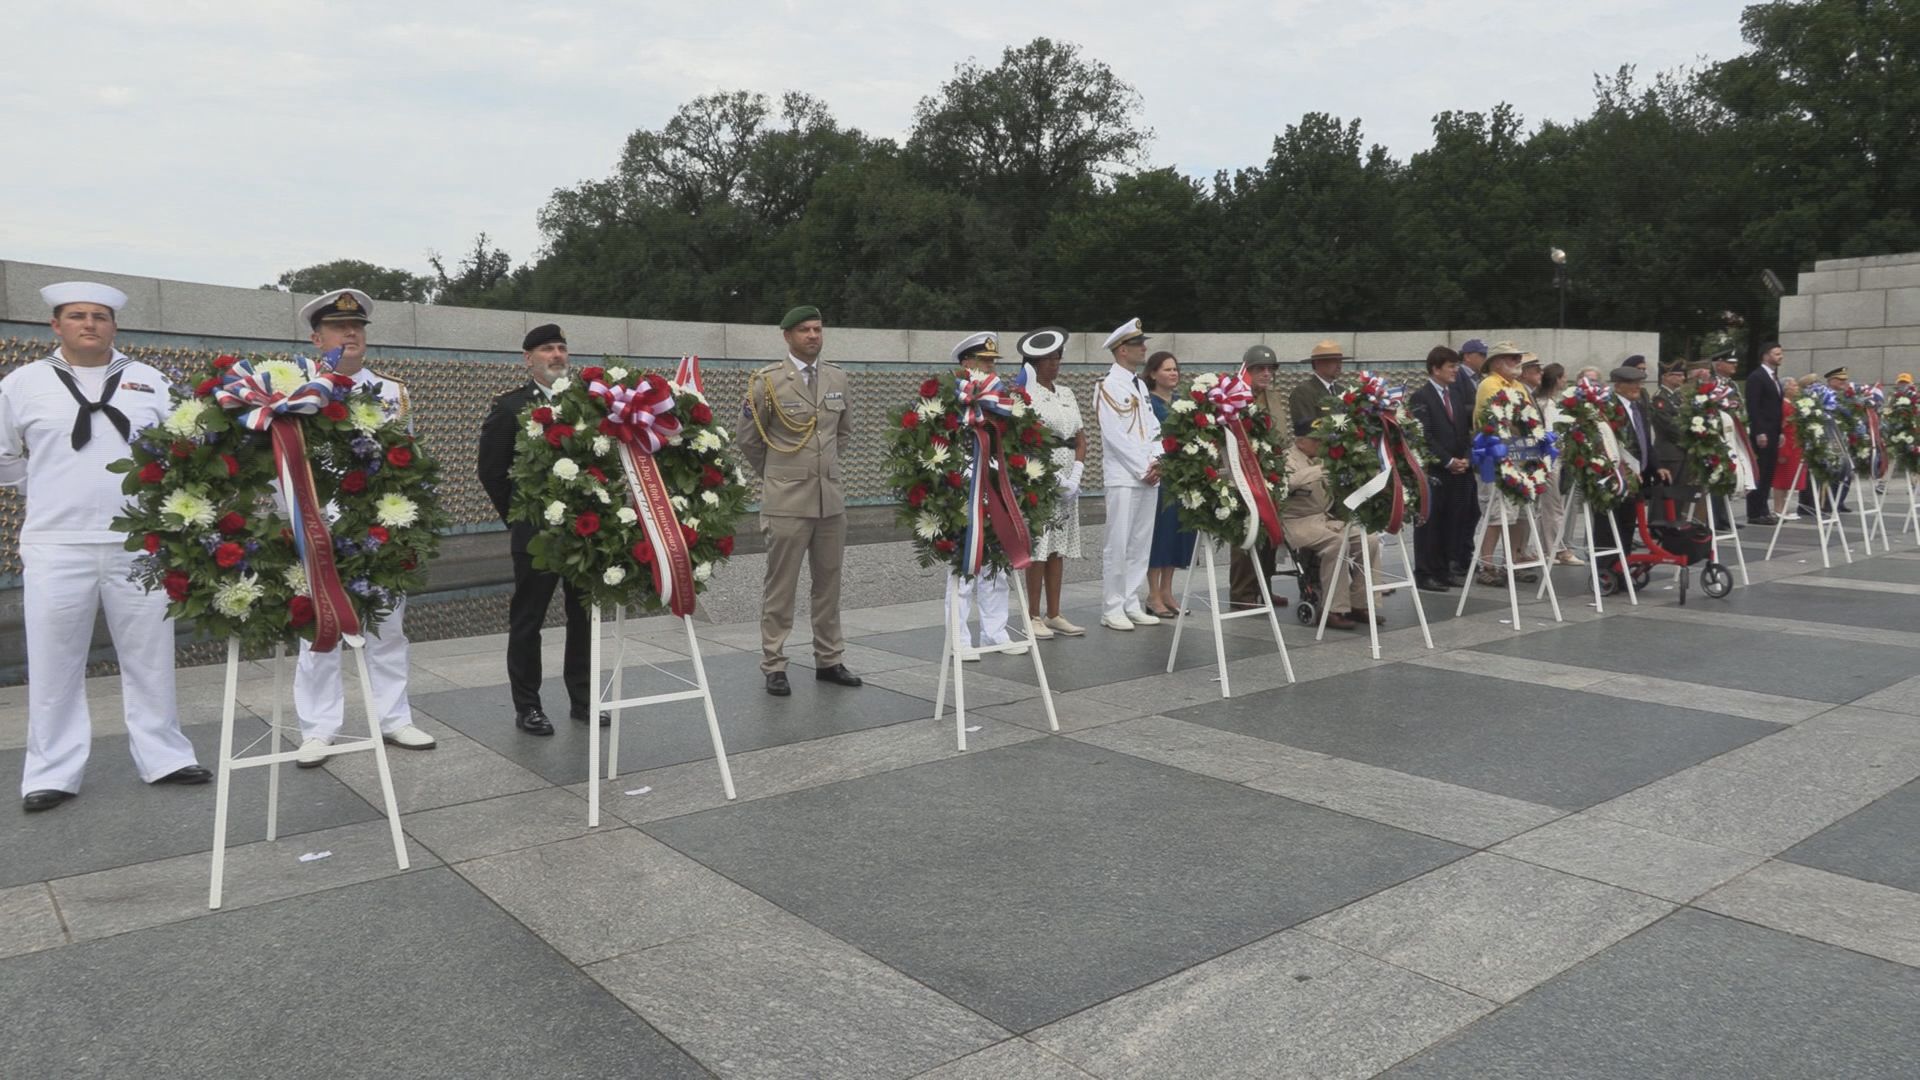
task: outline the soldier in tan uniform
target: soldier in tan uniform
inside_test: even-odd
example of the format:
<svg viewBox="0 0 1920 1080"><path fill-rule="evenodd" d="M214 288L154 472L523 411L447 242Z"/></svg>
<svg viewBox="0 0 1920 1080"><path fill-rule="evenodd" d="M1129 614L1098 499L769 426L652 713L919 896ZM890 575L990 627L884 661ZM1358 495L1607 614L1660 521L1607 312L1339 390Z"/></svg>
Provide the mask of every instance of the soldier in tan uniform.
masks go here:
<svg viewBox="0 0 1920 1080"><path fill-rule="evenodd" d="M840 460L851 437L849 378L841 368L819 361L824 331L819 309L804 305L788 312L780 322L789 355L750 374L738 445L763 481L761 514L767 554L761 627L763 644L762 668L768 693L779 697L791 694L783 645L792 628L795 592L803 559L809 565L810 580L815 679L855 688L863 682L842 663L844 645L840 617L841 574L847 527Z"/></svg>

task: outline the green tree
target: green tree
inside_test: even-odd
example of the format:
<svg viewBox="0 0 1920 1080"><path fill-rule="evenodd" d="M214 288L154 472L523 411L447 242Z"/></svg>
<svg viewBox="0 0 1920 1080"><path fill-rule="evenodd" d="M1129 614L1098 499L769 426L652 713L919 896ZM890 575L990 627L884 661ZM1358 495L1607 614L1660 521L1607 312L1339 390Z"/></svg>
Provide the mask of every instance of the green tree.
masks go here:
<svg viewBox="0 0 1920 1080"><path fill-rule="evenodd" d="M435 279L402 269L382 267L362 260L340 259L285 272L272 284L262 285L260 289L316 294L347 287L360 289L375 299L419 303L428 302Z"/></svg>
<svg viewBox="0 0 1920 1080"><path fill-rule="evenodd" d="M518 303L511 257L507 252L494 246L486 233L482 232L476 238L472 248L456 265L454 272L449 274L444 259L437 253L430 255L429 262L433 269L433 302L450 306L510 308Z"/></svg>

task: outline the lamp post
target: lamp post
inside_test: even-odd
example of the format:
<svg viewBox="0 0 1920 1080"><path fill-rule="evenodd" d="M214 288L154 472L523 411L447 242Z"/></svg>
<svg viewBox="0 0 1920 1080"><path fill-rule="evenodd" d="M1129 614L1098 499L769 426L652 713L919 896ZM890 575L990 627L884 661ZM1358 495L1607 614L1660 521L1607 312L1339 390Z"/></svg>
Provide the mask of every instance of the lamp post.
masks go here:
<svg viewBox="0 0 1920 1080"><path fill-rule="evenodd" d="M1567 288L1569 281L1566 252L1558 247L1549 247L1549 258L1555 267L1554 276L1554 283L1559 295L1559 328L1564 330L1566 319L1566 302Z"/></svg>

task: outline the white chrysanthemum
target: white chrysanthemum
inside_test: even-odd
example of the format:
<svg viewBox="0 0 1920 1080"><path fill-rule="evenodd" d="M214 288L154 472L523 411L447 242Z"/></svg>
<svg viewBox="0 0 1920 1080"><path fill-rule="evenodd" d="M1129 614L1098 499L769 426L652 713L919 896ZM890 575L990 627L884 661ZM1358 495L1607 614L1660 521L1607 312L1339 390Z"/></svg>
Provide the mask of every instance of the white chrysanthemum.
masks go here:
<svg viewBox="0 0 1920 1080"><path fill-rule="evenodd" d="M570 481L579 476L581 471L579 465L570 458L563 457L556 460L551 467L552 474L563 481Z"/></svg>
<svg viewBox="0 0 1920 1080"><path fill-rule="evenodd" d="M1204 444L1198 441L1187 442L1183 448L1183 452L1191 456L1201 456L1206 452L1206 448Z"/></svg>
<svg viewBox="0 0 1920 1080"><path fill-rule="evenodd" d="M195 399L188 399L177 406L171 411L164 423L164 428L168 433L181 438L192 438L201 433L202 426L201 420L207 407L206 402Z"/></svg>
<svg viewBox="0 0 1920 1080"><path fill-rule="evenodd" d="M1349 422L1349 417L1345 414L1330 414L1329 419L1331 425L1335 430L1345 428Z"/></svg>
<svg viewBox="0 0 1920 1080"><path fill-rule="evenodd" d="M636 522L638 516L635 510L630 506L622 506L617 511L616 516L619 522L626 525L631 525Z"/></svg>
<svg viewBox="0 0 1920 1080"><path fill-rule="evenodd" d="M701 492L701 501L710 506L717 506L720 500L716 492L710 491Z"/></svg>
<svg viewBox="0 0 1920 1080"><path fill-rule="evenodd" d="M931 468L938 468L946 464L952 458L948 446L934 445L923 459L927 466Z"/></svg>
<svg viewBox="0 0 1920 1080"><path fill-rule="evenodd" d="M670 497L669 501L676 513L683 513L689 509L690 505L689 501L683 496L675 495Z"/></svg>
<svg viewBox="0 0 1920 1080"><path fill-rule="evenodd" d="M554 380L550 387L551 392L556 395L566 391L571 385L571 379L567 377L563 376Z"/></svg>
<svg viewBox="0 0 1920 1080"><path fill-rule="evenodd" d="M914 524L914 531L919 538L931 541L939 538L943 531L940 519L932 513L922 511L916 518Z"/></svg>
<svg viewBox="0 0 1920 1080"><path fill-rule="evenodd" d="M254 605L264 593L255 574L248 573L235 580L224 583L216 590L213 602L214 609L223 615L245 621L249 616Z"/></svg>
<svg viewBox="0 0 1920 1080"><path fill-rule="evenodd" d="M1691 419L1690 427L1693 432L1703 432L1708 428L1704 417L1696 416Z"/></svg>
<svg viewBox="0 0 1920 1080"><path fill-rule="evenodd" d="M265 360L251 364L254 374L267 380L272 391L284 395L290 395L309 380L309 376L299 365L283 360Z"/></svg>
<svg viewBox="0 0 1920 1080"><path fill-rule="evenodd" d="M611 586L620 584L626 576L626 571L623 567L616 565L608 567L603 573L602 579L605 584Z"/></svg>
<svg viewBox="0 0 1920 1080"><path fill-rule="evenodd" d="M1204 391L1216 386L1220 381L1220 376L1216 373L1205 373L1193 379L1192 389Z"/></svg>
<svg viewBox="0 0 1920 1080"><path fill-rule="evenodd" d="M1233 515L1233 509L1231 504L1223 503L1215 507L1215 517L1220 520L1227 520Z"/></svg>
<svg viewBox="0 0 1920 1080"><path fill-rule="evenodd" d="M212 502L193 489L181 489L170 493L163 499L160 508L163 515L178 517L184 525L203 528L212 524L215 518L215 508Z"/></svg>
<svg viewBox="0 0 1920 1080"><path fill-rule="evenodd" d="M538 422L529 420L525 426L525 430L528 436L534 438L542 438L544 429Z"/></svg>
<svg viewBox="0 0 1920 1080"><path fill-rule="evenodd" d="M606 381L610 383L614 382L618 382L626 379L630 372L625 367L614 366L605 369Z"/></svg>
<svg viewBox="0 0 1920 1080"><path fill-rule="evenodd" d="M699 452L710 453L719 451L724 446L724 440L719 433L719 429L711 428L705 428L696 434L691 441L693 449Z"/></svg>
<svg viewBox="0 0 1920 1080"><path fill-rule="evenodd" d="M1199 509L1205 504L1205 496L1197 491L1190 490L1181 496L1183 503L1190 509Z"/></svg>
<svg viewBox="0 0 1920 1080"><path fill-rule="evenodd" d="M700 525L700 519L696 517L687 517L682 519L682 523L688 528L693 529L697 531Z"/></svg>
<svg viewBox="0 0 1920 1080"><path fill-rule="evenodd" d="M1198 407L1196 402L1190 398L1183 398L1172 403L1170 407L1173 412L1182 414L1194 412Z"/></svg>
<svg viewBox="0 0 1920 1080"><path fill-rule="evenodd" d="M605 456L612 450L612 442L610 438L604 435L597 435L592 440L591 447L594 454L598 456Z"/></svg>
<svg viewBox="0 0 1920 1080"><path fill-rule="evenodd" d="M357 431L370 434L379 429L385 422L385 416L379 405L363 400L356 400L349 407L349 423Z"/></svg>
<svg viewBox="0 0 1920 1080"><path fill-rule="evenodd" d="M551 525L558 525L566 518L567 508L563 502L556 500L550 502L544 510L544 520Z"/></svg>
<svg viewBox="0 0 1920 1080"><path fill-rule="evenodd" d="M1010 416L1017 418L1025 416L1029 410L1025 404L1016 399L1010 402L1008 408Z"/></svg>
<svg viewBox="0 0 1920 1080"><path fill-rule="evenodd" d="M396 493L390 493L379 497L374 506L375 519L379 524L392 528L406 527L412 525L418 517L418 507L411 499Z"/></svg>
<svg viewBox="0 0 1920 1080"><path fill-rule="evenodd" d="M592 489L595 497L602 505L610 505L611 501L611 497L606 488L597 485Z"/></svg>
<svg viewBox="0 0 1920 1080"><path fill-rule="evenodd" d="M923 420L929 420L939 416L945 411L944 403L937 399L921 399L915 406L915 412L920 415Z"/></svg>
<svg viewBox="0 0 1920 1080"><path fill-rule="evenodd" d="M1035 460L1029 460L1025 467L1025 474L1029 480L1036 481L1042 479L1045 473L1045 467L1042 462Z"/></svg>
<svg viewBox="0 0 1920 1080"><path fill-rule="evenodd" d="M309 593L310 585L308 578L303 566L296 564L287 568L283 574L283 581L291 593L295 595L305 595Z"/></svg>
<svg viewBox="0 0 1920 1080"><path fill-rule="evenodd" d="M695 582L706 582L711 578L713 570L713 564L706 562L697 562L694 568L693 575Z"/></svg>

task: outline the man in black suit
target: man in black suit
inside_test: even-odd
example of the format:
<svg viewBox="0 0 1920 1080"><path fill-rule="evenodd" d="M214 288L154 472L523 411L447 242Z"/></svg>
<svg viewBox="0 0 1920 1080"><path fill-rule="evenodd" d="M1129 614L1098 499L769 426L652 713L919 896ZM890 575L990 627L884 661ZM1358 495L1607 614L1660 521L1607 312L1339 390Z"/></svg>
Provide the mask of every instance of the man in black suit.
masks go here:
<svg viewBox="0 0 1920 1080"><path fill-rule="evenodd" d="M1747 495L1747 523L1751 526L1770 526L1777 523L1769 502L1772 479L1777 465L1783 425L1783 391L1778 371L1785 354L1778 344L1768 343L1762 347L1759 363L1747 378L1745 399L1748 430L1756 457L1757 486Z"/></svg>
<svg viewBox="0 0 1920 1080"><path fill-rule="evenodd" d="M1463 583L1453 566L1453 554L1464 547L1470 550L1477 499L1475 481L1471 471L1472 397L1461 392L1461 356L1446 346L1432 348L1425 362L1429 381L1411 394L1410 409L1422 425L1428 453L1428 475L1432 486L1430 516L1415 532L1415 584L1418 589L1442 592Z"/></svg>
<svg viewBox="0 0 1920 1080"><path fill-rule="evenodd" d="M555 731L542 709L540 687L542 682L541 631L556 584L562 588L567 619L563 671L574 721L587 722L590 694L588 614L576 589L554 573L536 570L527 549L535 526L520 521L509 524L514 583L510 612L507 669L517 728L532 735L549 736ZM515 491L510 475L521 414L530 403L544 405L552 396L552 384L568 372L568 349L559 326L547 323L528 332L523 341L524 359L531 378L526 384L496 397L483 424L478 451L478 478L504 522Z"/></svg>
<svg viewBox="0 0 1920 1080"><path fill-rule="evenodd" d="M1459 348L1460 367L1453 387L1456 407L1464 399L1466 424L1471 429L1478 385L1485 376L1489 347L1485 341L1476 337L1467 339ZM1474 497L1464 516L1464 521L1449 551L1451 578L1463 583L1473 560L1473 538L1480 519L1480 507L1476 486ZM1472 433L1469 429L1467 437L1470 445Z"/></svg>
<svg viewBox="0 0 1920 1080"><path fill-rule="evenodd" d="M1638 467L1639 489L1633 496L1622 500L1615 508L1615 518L1625 550L1633 551L1638 536L1636 507L1652 490L1672 484L1673 472L1659 464L1659 438L1652 410L1643 395L1646 373L1644 368L1622 365L1611 372L1614 394L1628 410L1629 428L1623 440L1623 449L1633 456Z"/></svg>

